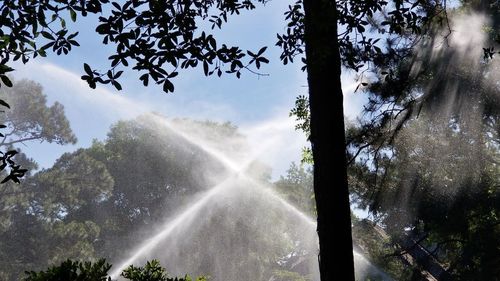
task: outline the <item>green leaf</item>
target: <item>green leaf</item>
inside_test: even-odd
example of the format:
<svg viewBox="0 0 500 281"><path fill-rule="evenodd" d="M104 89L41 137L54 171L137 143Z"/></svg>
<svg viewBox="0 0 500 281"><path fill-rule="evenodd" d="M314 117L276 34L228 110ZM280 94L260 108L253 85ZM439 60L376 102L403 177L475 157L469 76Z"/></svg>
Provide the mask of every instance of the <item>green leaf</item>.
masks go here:
<svg viewBox="0 0 500 281"><path fill-rule="evenodd" d="M2 74L13 71L14 69L4 64L0 64L0 74Z"/></svg>
<svg viewBox="0 0 500 281"><path fill-rule="evenodd" d="M41 31L42 36L46 38L46 39L55 40L55 39L50 33L45 31Z"/></svg>
<svg viewBox="0 0 500 281"><path fill-rule="evenodd" d="M4 84L8 87L12 87L13 85L11 81L7 76L3 75L1 76L0 77L3 83Z"/></svg>
<svg viewBox="0 0 500 281"><path fill-rule="evenodd" d="M76 22L77 16L76 12L72 9L70 9L70 16L72 21L75 22Z"/></svg>
<svg viewBox="0 0 500 281"><path fill-rule="evenodd" d="M44 49L41 49L37 50L37 52L40 56L44 57L48 56L47 55Z"/></svg>

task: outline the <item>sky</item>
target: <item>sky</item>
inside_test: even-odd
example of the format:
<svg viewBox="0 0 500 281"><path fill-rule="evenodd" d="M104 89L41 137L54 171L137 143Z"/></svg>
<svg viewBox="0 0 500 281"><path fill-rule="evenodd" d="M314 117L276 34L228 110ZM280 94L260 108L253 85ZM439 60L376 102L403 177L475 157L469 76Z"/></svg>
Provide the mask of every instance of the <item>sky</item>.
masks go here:
<svg viewBox="0 0 500 281"><path fill-rule="evenodd" d="M143 86L138 72L127 68L120 81L124 90L118 91L107 85L98 85L97 89L92 89L79 77L84 74L83 67L84 61L96 69L106 69L109 65L107 57L113 53L113 46L106 46L101 43L102 38L94 32L97 22L96 17L78 18L76 23L67 22L70 32L80 31L76 39L81 46L72 50L68 56L58 56L49 52L47 58L38 57L25 65L19 64L12 65L16 70L12 76L16 80L26 78L36 81L42 85L49 104L56 102L63 104L72 128L78 139L78 144L62 146L44 143L26 143L21 149L38 162L41 168L49 168L62 153L90 146L93 139L104 140L111 125L121 119L132 119L141 114L153 111L158 112L168 117L186 117L200 120L229 121L239 127L243 134L246 134L251 145L256 146L266 137L279 136L283 143L265 154L262 160L273 168L272 175L274 179L285 173L291 162L300 162L301 148L307 143L304 134L294 130L294 119L288 116L298 95L307 95L307 82L306 73L301 71L302 63L297 63L284 66L279 60L280 48L275 46L277 33L283 33L286 29L283 14L286 10L289 1L271 1L264 6L258 6L256 10L246 11L241 15L229 17L229 22L220 30L212 31L220 44L240 46L244 50L257 50L264 46L269 46L265 56L270 60L270 64L262 66L261 71L270 76L258 76L249 72L243 72L240 80L233 75L205 77L201 68L184 70L172 81L175 86L175 93L166 94L156 85ZM343 76L345 100L344 105L346 115L353 119L361 110L364 98L361 94L353 93L356 83L352 81L352 75Z"/></svg>

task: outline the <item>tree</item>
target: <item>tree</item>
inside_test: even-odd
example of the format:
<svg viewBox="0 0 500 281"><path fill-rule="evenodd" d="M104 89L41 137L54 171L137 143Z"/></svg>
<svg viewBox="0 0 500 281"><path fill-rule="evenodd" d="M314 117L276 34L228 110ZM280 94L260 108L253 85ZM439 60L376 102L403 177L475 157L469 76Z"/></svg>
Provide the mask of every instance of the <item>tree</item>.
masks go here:
<svg viewBox="0 0 500 281"><path fill-rule="evenodd" d="M494 264L498 262L498 250L494 245L499 245L498 216L500 211L498 207L499 197L497 174L499 168L493 161L499 157L499 150L489 145L496 138L486 126L482 127L483 133L468 127L469 121L456 123L452 126L445 120L429 117L427 112L422 112L418 120L409 120L407 125L400 132L390 147L391 155L377 157L378 164L377 171L373 169L365 169L365 175L358 176L358 180L362 181L365 188L355 189L360 195L360 201L371 208L374 215L385 228L385 230L399 246L399 250L392 255L397 257L410 249L413 243L408 242L409 238L427 247L453 277L453 280L480 280L499 275ZM377 184L372 180L378 175ZM357 163L362 167L366 164Z"/></svg>
<svg viewBox="0 0 500 281"><path fill-rule="evenodd" d="M12 278L4 274L15 272L19 269L20 265L35 265L37 258L44 259L38 255L35 259L35 253L42 253L40 246L33 238L44 232L44 225L29 211L31 199L35 191L31 187L29 181L23 184L17 184L22 176L29 178L33 176L31 172L38 168L37 163L19 150L17 144L35 140L53 142L60 144L75 143L76 139L69 126L68 121L65 116L63 106L57 103L50 107L46 103L46 98L40 85L32 81L26 80L21 80L12 88L2 87L0 91L0 99L9 104L10 109L4 113L0 119L7 132L1 135L2 139L0 145L10 152L3 155L9 157L16 156L16 163L4 160L4 163L17 168L19 172L11 171L9 176L5 170L1 172L5 176L4 184L0 190L0 219L2 226L0 233L4 242L0 247L1 251L0 263L2 268L2 279ZM25 246L26 251L18 251ZM10 178L13 182L7 182Z"/></svg>
<svg viewBox="0 0 500 281"><path fill-rule="evenodd" d="M483 280L498 276L498 269L494 264L498 262L498 246L499 201L498 178L499 136L498 132L499 110L498 88L491 79L491 73L498 73L498 63L487 53L495 47L483 48L497 43L498 7L488 1L467 1L454 11L448 11L450 25L444 28L436 22L430 35L419 43L420 48L407 58L396 63L385 64L392 74L382 76L369 87L371 98L367 109L380 118L364 121L358 132L353 132L353 136L362 134L361 138L352 137L354 147L366 149L360 155L365 159L355 164L361 183L354 187L364 205L368 206L401 248L395 255L407 252L414 243L405 243L411 238L428 248L433 256L439 260L454 280ZM441 46L443 40L449 44L445 48Z"/></svg>
<svg viewBox="0 0 500 281"><path fill-rule="evenodd" d="M5 202L1 215L5 220L4 227L0 232L2 243L0 243L0 274L3 280L20 280L24 268L40 268L67 258L89 259L96 257L96 240L100 235L100 227L89 213L86 217L74 218L75 214L89 209L89 205L95 204L108 197L112 187L113 181L103 164L86 155L83 150L71 154L67 153L57 160L52 168L40 171L34 175L28 175L20 185L9 183L5 187L12 191L11 186L15 186L15 193L2 198Z"/></svg>
<svg viewBox="0 0 500 281"><path fill-rule="evenodd" d="M227 178L226 168L204 150L194 145L163 123L164 119L154 114L131 120L118 122L112 126L106 140L102 142L95 141L91 147L62 155L51 168L45 169L26 179L21 186L28 195L19 199L19 211L9 230L1 234L0 260L4 280L18 280L24 263L35 270L68 258L85 260L100 257L118 261L140 237L149 236L151 229L178 213L178 209L211 186L220 183L220 177ZM309 281L315 273L316 241L315 236L304 238L304 221L296 222L296 217L267 196L268 194L236 180L232 189L218 195L201 211L203 215L175 229L181 234L169 236L152 254L163 258L173 272L208 273L216 279L265 280L280 276ZM197 138L231 151L236 155L245 152L244 137L240 135L234 125L207 121L171 120L172 126L184 132L189 129L197 133ZM301 170L279 184L282 191L294 189L311 201L312 176ZM266 184L266 172L250 167L248 172ZM209 249L218 249L217 255ZM15 263L8 257L15 257Z"/></svg>
<svg viewBox="0 0 500 281"><path fill-rule="evenodd" d="M313 181L312 169L303 165L299 165L292 163L287 171L286 175L281 177L275 184L276 188L283 194L285 199L299 208L304 212L311 215L311 217L315 215Z"/></svg>
<svg viewBox="0 0 500 281"><path fill-rule="evenodd" d="M50 143L54 142L61 145L70 144L75 144L77 140L70 127L69 122L64 113L64 108L61 104L57 102L48 107L46 97L40 84L29 80L15 81L15 85L11 88L2 87L0 93L0 98L9 103L11 109L3 114L0 120L6 127L7 131L0 142L0 146L8 147L20 143L37 140L37 141Z"/></svg>
<svg viewBox="0 0 500 281"><path fill-rule="evenodd" d="M161 123L162 117L152 115L142 116L135 120L120 121L112 126L104 143L95 142L87 151L88 155L104 164L114 180L113 191L110 197L98 206L94 205L89 212L100 215L95 218L103 228L100 238L108 243L102 247L102 253L115 257L128 249L124 245L130 244L119 241L125 240L132 244L136 239L136 234L163 220L165 216L180 207L180 203L187 197L216 184L207 175L218 175L225 172L224 167L205 152L190 143ZM201 122L190 120L175 120L178 126L194 126L211 135L213 139L220 143L226 143L226 140L242 138L237 132L237 128L228 123L224 124L213 122ZM242 147L235 147L237 152Z"/></svg>
<svg viewBox="0 0 500 281"><path fill-rule="evenodd" d="M353 271L349 202L345 158L345 145L340 75L342 64L359 71L363 63L385 55L377 44L378 40L370 37L366 29L373 21L374 15L383 13L383 8L388 8L388 20L382 23L390 28L377 30L397 35L408 32L419 33L430 12L434 12L433 6L426 1L409 2L396 0L393 7L387 1L318 1L306 0L290 7L287 18L290 22L287 34L278 38L278 44L284 48L282 60L286 63L305 50L308 76L311 117L311 135L312 149L315 166L314 186L318 218L318 233L320 240L320 265L322 280L332 280L335 275L347 276L347 280L354 280ZM244 53L239 47L218 46L215 38L205 32L197 33L196 19L208 19L213 28L221 28L228 15L255 8L254 1L149 1L129 0L121 4L112 3L110 16L101 16L96 32L103 36L103 44L116 44L116 53L110 56L111 66L109 70L101 73L84 64L85 74L81 77L94 89L97 83L111 84L120 91L121 87L118 81L122 73L121 67L129 67L142 73L141 80L145 86L151 81L162 85L165 92L171 92L175 89L171 81L178 73L177 68L193 68L201 64L206 75L231 73L239 77L242 71L254 65L257 69L269 60L263 56L265 46L256 52L248 51ZM84 16L90 13L100 13L109 0L78 1L72 0L56 0L52 1L5 1L0 10L4 19L1 31L0 65L5 65L12 60L28 61L31 57L44 56L49 49L58 54L66 54L79 43L75 40L78 33L70 33L66 27L63 11L75 22L78 13ZM337 23L347 31L338 33ZM332 170L339 174L332 178ZM243 62L245 55L250 60ZM338 254L344 258L337 260ZM0 77L6 77L1 71ZM55 24L62 26L56 29Z"/></svg>
<svg viewBox="0 0 500 281"><path fill-rule="evenodd" d="M2 269L0 273L2 279L8 279L13 278L12 273L18 272L22 266L34 266L38 264L37 259L43 259L44 250L40 243L41 234L45 232L44 224L29 211L31 199L34 191L28 183L18 184L21 177L33 177L31 172L37 169L37 163L19 150L16 144L34 140L53 142L60 144L73 143L77 140L71 131L62 106L58 104L48 107L40 85L28 80L23 80L16 83L15 87L11 88L1 87L0 96L3 102L8 101L10 109L4 113L0 119L8 131L1 135L2 139L0 145L10 152L3 154L9 158L3 160L4 164L9 164L14 170L6 172L2 166L2 173L5 177L0 193L0 219L2 226L0 230L1 242L0 262ZM15 155L16 159L15 163L11 159Z"/></svg>
<svg viewBox="0 0 500 281"><path fill-rule="evenodd" d="M62 105L57 103L50 107L46 106L46 96L42 93L42 89L40 85L32 81L24 80L17 82L15 87L10 89L5 87L1 88L0 93L0 104L4 107L9 108L0 119L2 123L1 127L9 131L0 135L1 139L0 145L9 150L1 155L2 166L0 170L4 171L8 167L8 173L2 182L2 184L10 180L19 184L19 178L23 177L33 165L28 164L28 168L21 169L21 165L14 163L13 158L18 152L14 147L15 144L35 140L51 142L55 142L62 145L69 143L76 144L76 138L69 127L69 123L64 114L64 109ZM6 76L0 75L4 84L8 86L12 86L11 80ZM21 156L21 163L25 157Z"/></svg>

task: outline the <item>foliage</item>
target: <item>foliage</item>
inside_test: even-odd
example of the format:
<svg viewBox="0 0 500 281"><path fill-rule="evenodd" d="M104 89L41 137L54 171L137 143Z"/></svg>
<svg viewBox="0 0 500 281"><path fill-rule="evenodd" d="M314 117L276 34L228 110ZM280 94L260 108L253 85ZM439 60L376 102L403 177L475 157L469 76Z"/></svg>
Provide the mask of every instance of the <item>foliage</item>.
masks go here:
<svg viewBox="0 0 500 281"><path fill-rule="evenodd" d="M1 183L5 183L11 180L16 183L20 183L20 180L29 170L14 162L13 157L20 152L13 148L15 144L22 143L33 140L46 141L50 143L55 142L62 145L69 143L76 144L76 138L69 127L69 123L64 114L64 109L61 104L56 103L49 108L46 104L46 97L42 92L41 86L33 81L25 80L20 81L13 87L11 81L4 77L2 81L10 81L5 85L12 88L2 87L0 91L0 105L9 108L0 119L1 124L0 127L9 131L0 134L1 139L0 146L7 147L8 151L4 152L0 152L0 171L5 171L8 173Z"/></svg>
<svg viewBox="0 0 500 281"><path fill-rule="evenodd" d="M254 65L257 69L269 60L263 56L266 46L255 52L242 50L238 47L218 46L216 39L212 34L197 31L199 20L207 20L213 29L220 29L228 20L228 16L256 8L255 3L265 4L267 0L247 1L175 1L165 2L129 0L121 3L99 0L84 1L66 0L19 2L8 0L0 8L0 12L5 19L1 24L0 64L8 71L13 71L7 65L12 61L20 60L24 63L38 56L45 56L49 50L59 55L69 53L73 46L79 46L77 40L78 32L71 32L66 24L67 20L76 21L78 15L101 14L96 32L103 37L103 44L115 44L116 52L109 57L110 69L101 73L84 64L85 75L81 78L87 81L90 87L95 88L97 83L111 84L119 90L123 88L118 81L123 72L117 69L130 67L142 73L140 79L146 87L151 79L157 84L162 84L164 92L171 92L175 89L171 79L178 75L178 69L194 68L201 64L205 75L232 73L239 77L244 69L254 72L250 67ZM405 34L421 34L430 17L441 12L440 5L424 1L394 1L393 5L387 1L360 1L343 0L336 2L339 23L344 30L338 37L342 59L345 66L357 70L362 69L365 63L386 60L392 52L390 46L388 51L384 52L379 38L370 31L397 36ZM302 0L298 0L285 14L287 29L286 34L278 34L278 44L283 50L280 58L285 65L299 55L304 63L304 16ZM250 57L247 62L241 61L245 57Z"/></svg>
<svg viewBox="0 0 500 281"><path fill-rule="evenodd" d="M348 1L336 1L336 7L339 25L342 31L338 35L338 41L341 61L344 68L356 71L359 83L356 89L366 90L368 78L372 72L385 79L391 78L394 74L388 67L400 60L411 56L414 45L427 33L430 26L435 18L442 21L446 14L440 1L433 3L429 1L396 1L392 2L386 1ZM307 61L305 57L303 0L298 0L294 5L290 5L285 17L288 22L287 34L278 34L278 44L282 49L281 60L286 64L293 61L295 57L300 56L302 62L306 65ZM308 138L310 137L310 126L309 97L300 94L296 99L295 105L289 115L297 120L296 129L303 131ZM312 151L310 147L303 147L302 163L313 163ZM346 139L349 147L352 140ZM368 128L364 134L370 133ZM375 117L376 121L384 122ZM301 69L306 70L305 66Z"/></svg>
<svg viewBox="0 0 500 281"><path fill-rule="evenodd" d="M314 217L315 211L312 169L308 168L303 165L299 165L292 163L287 171L286 175L281 177L275 184L276 188L283 194L286 200L306 213Z"/></svg>
<svg viewBox="0 0 500 281"><path fill-rule="evenodd" d="M148 85L150 79L162 85L165 92L173 92L174 86L170 80L178 74L177 69L193 68L202 63L205 75L222 75L223 69L239 77L242 70L254 64L257 69L269 60L262 56L266 48L262 48L256 52L247 51L246 55L239 47L218 46L213 36L204 32L196 33L198 19L207 19L213 23L212 28L220 28L228 15L255 8L254 2L261 3L266 1L148 1L128 1L107 5L108 9L104 9L109 0L77 1L33 1L27 2L5 1L0 11L5 19L0 27L2 43L0 49L1 65L7 65L12 60L28 61L30 57L43 56L50 47L57 54L67 53L79 43L74 40L78 34L69 32L62 14L67 13L74 22L79 14L106 12L99 18L100 24L95 31L102 35L104 44L116 44L116 52L108 58L111 62L110 70L101 73L84 64L85 74L81 77L94 89L97 83L111 84L120 91L121 87L118 80L123 71L117 69L129 66L129 61L134 64L131 68L140 71L143 84ZM422 25L439 5L431 5L426 1L397 1L390 4L385 1L323 1L319 4L332 11L332 21L321 21L324 26L337 26L337 21L346 30L336 38L312 38L307 44L318 41L319 48L308 53L308 58L301 60L310 67L324 61L323 55L342 54L344 65L356 70L362 69L363 64L385 59L386 55L391 53L391 48L385 53L378 44L379 39L368 31L367 27L376 26L379 33L387 32L398 36L406 33L420 34ZM318 26L308 26L315 18L314 14L304 17L303 4L316 2L298 1L286 15L288 22L287 35L278 35L278 44L283 50L281 58L285 64L303 51L307 38L304 34L305 30L316 30ZM331 194L326 190L328 177L315 177L316 202ZM344 217L343 237L350 241L348 203L344 209ZM345 181L336 190L347 193L347 185ZM342 160L338 172L345 177L345 166ZM333 262L333 251L321 251L321 255L329 256ZM349 243L344 243L344 255L350 255ZM340 74L340 65L332 65L327 66ZM335 125L342 125L344 119L336 117ZM320 238L324 229L334 229L319 226ZM319 138L327 136L328 132L319 132ZM339 75L332 84L340 85ZM377 15L386 19L378 24ZM334 223L320 218L319 223ZM244 64L241 59L246 56L250 60ZM326 211L321 208L321 214L329 217ZM339 136L340 143L344 142L344 136ZM44 45L38 49L41 40ZM337 108L334 113L342 113ZM145 213L139 209L136 213ZM312 59L311 53L317 58ZM311 96L318 95L311 92ZM333 45L335 50L330 50ZM342 128L339 133L344 133Z"/></svg>
<svg viewBox="0 0 500 281"><path fill-rule="evenodd" d="M381 235L377 230L378 226L374 223L365 219L361 220L354 218L353 221L353 241L361 251L372 263L396 280L404 281L405 280L412 280L412 268L406 264L400 259L396 259L391 256L394 252L394 247L390 237Z"/></svg>
<svg viewBox="0 0 500 281"><path fill-rule="evenodd" d="M23 177L28 170L23 168L15 162L13 158L18 152L12 149L4 152L0 150L0 173L5 171L9 174L0 182L3 184L11 180L16 183L20 183L19 179ZM0 106L10 108L10 105L4 101L5 100L0 99ZM10 85L10 80L7 78L3 78L7 76L1 76L3 80L4 79L8 79L2 81L9 81L6 85ZM4 128L7 126L4 124L0 124L0 128ZM0 137L3 137L5 140L5 135L0 132Z"/></svg>
<svg viewBox="0 0 500 281"><path fill-rule="evenodd" d="M113 243L122 243L114 237L133 241L135 233L149 227L164 218L165 214L176 210L185 197L204 190L215 183L205 176L212 174L219 174L223 168L220 163L214 160L205 152L191 144L173 131L161 124L161 118L149 116L129 121L121 121L112 126L105 143L95 142L92 147L87 150L87 154L104 164L114 181L113 188L110 197L97 204L91 204L88 210L83 210L74 218L79 218L89 212L100 215L95 218L102 227L101 239L108 241L100 250L102 255L114 255L125 248ZM184 120L178 120L176 124L189 123L196 124L206 132L209 132L218 143L233 137L236 131L233 125Z"/></svg>
<svg viewBox="0 0 500 281"><path fill-rule="evenodd" d="M498 66L493 62L486 64L481 59L481 49L476 45L483 41L458 42L453 39L454 33L463 34L460 25L452 27L448 48L435 48L441 44L441 23L436 20L433 32L421 40L421 47L409 57L398 62L384 64L394 75L381 75L367 88L370 100L366 108L368 118L361 120L361 126L351 131L351 143L356 149L354 155L360 156L353 169L358 181L353 187L362 205L370 207L377 220L384 226L394 241L402 247L392 256L401 256L409 246L403 246L409 237L419 240L452 276L453 280L485 280L498 275L498 268L491 264L498 263L499 212L498 167L499 152L498 139L499 109L498 88L490 84L490 74L498 72ZM463 14L474 15L489 1L465 4L459 11L449 12L452 21L459 22ZM492 38L485 23L480 25L480 31L465 30L468 35L485 36L484 44L489 44ZM492 15L498 15L498 9L487 10ZM497 24L497 16L493 16L492 24ZM472 16L466 24L475 23Z"/></svg>
<svg viewBox="0 0 500 281"><path fill-rule="evenodd" d="M85 74L81 77L94 89L97 83L112 84L118 91L122 88L118 80L123 72L120 68L127 68L132 61L136 63L129 67L142 73L140 79L146 87L151 79L157 84L162 84L164 92L172 92L175 88L171 81L178 73L178 68L182 69L193 68L202 63L205 76L215 74L221 76L223 72L233 73L239 78L242 70L249 69L253 64L258 70L262 64L270 62L263 56L265 47L256 52L242 50L238 47L218 46L216 39L213 35L197 31L198 20L208 20L212 25L212 29L221 28L223 23L227 22L229 15L238 14L244 10L251 10L255 8L253 1L143 1L129 0L121 3L104 0L79 1L71 0L36 1L21 2L7 0L0 8L0 13L5 20L1 22L0 65L6 66L9 62L19 60L25 63L38 56L45 56L49 50L59 55L69 53L74 46L79 46L77 40L78 32L70 32L66 24L66 20L76 21L79 14L83 16L90 14L101 14L96 32L103 36L103 44L116 44L116 52L109 57L110 69L101 73L84 64ZM250 59L246 62L241 60L246 56Z"/></svg>
<svg viewBox="0 0 500 281"><path fill-rule="evenodd" d="M439 122L427 120L421 115L420 119L407 126L396 139L390 155L378 160L378 183L373 181L375 171L365 170L365 179L360 177L367 189L355 189L360 195L359 199L370 207L373 213L383 225L396 243L404 243L406 236L427 237L422 243L436 256L457 280L478 280L497 275L495 263L498 259L498 250L492 245L498 245L499 192L497 178L498 168L487 159L491 157L497 158L498 154L479 145L472 147L466 131L455 132L446 126L439 126Z"/></svg>
<svg viewBox="0 0 500 281"><path fill-rule="evenodd" d="M220 181L212 175L227 176L226 168L209 154L183 138L181 133L191 129L193 135L235 155L245 152L246 147L244 138L233 124L181 119L169 121L171 127L165 126L163 117L149 115L133 120L118 122L111 127L107 139L103 141L94 141L91 147L62 155L51 168L44 169L28 177L20 186L16 185L12 197L6 197L9 208L1 214L3 228L0 232L0 271L3 280L19 280L23 266L39 269L66 259L94 259L101 256L112 260L124 255L137 240L138 236L148 235L153 226L171 216L192 197ZM280 233L272 232L268 229L257 229L261 224L274 226L278 229L284 229L289 218L281 212L270 207L263 198L258 197L256 203L243 202L238 206L244 210L264 210L266 219L250 220L243 214L229 223L223 217L228 215L222 209L212 214L210 220L191 227L185 237L194 237L189 241L204 241L200 243L180 241L168 249L185 246L196 248L186 259L185 265L193 272L211 272L211 253L204 250L207 243L231 243L245 246L248 256L228 247L218 250L233 259L235 272L240 272L239 267L252 264L257 268L266 268L286 270L288 265L279 265L287 260L287 255L302 256L301 245L295 245L302 233L290 234L289 240L276 238ZM223 229L246 234L233 236L222 239L218 236L208 239L206 232L215 232ZM258 168L247 172L265 181L268 171ZM258 279L261 272L249 272L249 280ZM242 273L235 277L227 272L227 276L245 280ZM288 182L282 182L279 186L286 191ZM291 189L301 190L300 181ZM309 173L304 182L312 179ZM232 210L232 215L237 216L237 210ZM272 276L271 272L265 271L266 276Z"/></svg>
<svg viewBox="0 0 500 281"><path fill-rule="evenodd" d="M192 281L192 279L188 274L183 278L170 278L167 273L165 269L161 267L159 262L156 260L151 260L153 261L148 261L144 267L136 267L132 265L130 266L122 272L121 276L130 280L135 281ZM195 281L207 281L207 278L203 276L200 276L195 279Z"/></svg>
<svg viewBox="0 0 500 281"><path fill-rule="evenodd" d="M383 48L384 42L380 40L380 34L387 34L396 38L404 34L411 34L418 35L423 33L429 18L441 12L439 4L435 4L425 1L396 1L392 2L386 1L366 1L342 0L334 2L337 11L338 23L343 29L338 35L340 56L344 66L357 71L363 69L366 63L375 62L391 55L391 50L384 52ZM286 33L277 35L278 39L277 45L283 49L280 58L284 64L294 61L296 56L300 56L303 63L308 64L305 57L304 22L303 0L297 0L294 5L290 5L285 17L288 23Z"/></svg>
<svg viewBox="0 0 500 281"><path fill-rule="evenodd" d="M58 266L52 266L45 271L35 272L36 271L26 272L27 276L23 281L60 281L64 280L69 281L104 281L108 280L107 273L111 266L110 264L106 263L104 259L101 259L94 263L68 260L63 262Z"/></svg>
<svg viewBox="0 0 500 281"><path fill-rule="evenodd" d="M77 140L70 127L69 122L64 113L64 107L60 103L56 102L51 106L47 105L47 99L40 84L29 80L16 81L14 86L10 88L2 88L0 92L0 98L10 103L11 109L3 114L0 120L4 124L7 131L0 142L0 146L8 146L35 140L50 143L54 142L60 145L71 144L75 144Z"/></svg>
<svg viewBox="0 0 500 281"><path fill-rule="evenodd" d="M296 272L287 271L283 270L276 270L273 276L275 281L308 281L310 280Z"/></svg>
<svg viewBox="0 0 500 281"><path fill-rule="evenodd" d="M100 259L95 262L88 262L74 261L69 259L56 266L49 267L46 271L37 272L33 271L26 272L26 277L22 280L27 281L107 281L111 281L111 277L108 277L108 270L112 267L110 264L106 263L104 259ZM122 272L121 276L132 281L192 281L193 279L187 275L183 278L170 278L156 259L151 261L148 261L144 267L140 267L130 266ZM195 281L207 281L206 277L200 276L195 279Z"/></svg>
<svg viewBox="0 0 500 281"><path fill-rule="evenodd" d="M18 152L14 150L10 150L5 152L0 152L0 170L2 171L6 170L8 171L8 175L2 180L2 184L7 182L11 180L16 183L20 183L20 178L22 178L28 170L23 168L22 169L20 165L17 165L13 158Z"/></svg>
<svg viewBox="0 0 500 281"><path fill-rule="evenodd" d="M347 151L350 157L349 182L351 190L355 192L353 198L364 207L368 205L378 221L388 229L394 240L399 244L405 229L412 229L412 235L427 234L428 238L423 242L458 280L473 280L486 279L499 275L492 263L498 263L498 249L491 246L498 244L498 213L498 181L493 179L498 172L498 108L499 102L497 88L490 86L487 78L498 71L498 66L491 62L489 66L475 67L481 56L466 60L457 50L435 47L443 44L437 35L442 33L449 34L456 31L451 29L446 12L432 19L427 36L415 38L410 34L404 34L405 45L394 45L388 40L389 55L379 57L373 60L372 79L369 83L360 76L361 82L356 90L360 89L368 92L369 100L364 118L360 120L361 126L348 128ZM486 1L464 1L465 8L488 13L492 20L491 27L481 26L493 38L498 38L494 31L498 25L497 6ZM310 101L305 97L300 95L292 112L298 122L297 128L309 133L309 113L305 105ZM392 263L397 262L391 255L378 261L391 272ZM372 253L376 258L389 254L387 246L384 253ZM469 47L467 56L474 55L473 48ZM368 249L384 249L379 244ZM457 93L450 93L450 88L458 89ZM419 49L410 48L418 44ZM471 67L464 68L464 63Z"/></svg>

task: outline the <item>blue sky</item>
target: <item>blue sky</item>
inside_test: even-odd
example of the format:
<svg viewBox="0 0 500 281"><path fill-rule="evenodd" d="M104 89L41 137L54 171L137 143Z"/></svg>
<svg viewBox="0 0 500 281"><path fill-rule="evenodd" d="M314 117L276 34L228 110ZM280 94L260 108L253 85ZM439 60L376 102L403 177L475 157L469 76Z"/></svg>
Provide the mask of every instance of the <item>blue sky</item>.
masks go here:
<svg viewBox="0 0 500 281"><path fill-rule="evenodd" d="M119 92L110 87L100 84L96 90L90 89L84 81L80 80L85 62L98 69L106 69L109 64L106 58L114 52L112 46L102 46L100 38L94 31L97 22L95 18L79 18L76 24L68 24L69 28L80 32L77 39L81 45L66 56L57 56L49 52L47 58L37 58L24 65L16 64L13 76L16 80L27 78L37 81L43 86L50 104L57 101L65 106L66 114L79 141L75 146L60 146L53 144L27 143L23 149L43 167L49 167L63 152L72 151L80 147L88 147L94 138L103 140L111 124L120 119L130 119L142 113L153 111L159 112L169 117L186 117L204 120L229 121L239 126L243 132L248 134L250 143L257 146L262 139L271 134L278 135L283 140L283 144L274 148L263 158L273 169L273 178L283 174L292 161L299 161L301 148L305 143L305 138L302 133L293 131L293 119L288 117L288 113L293 106L297 95L307 93L306 74L300 70L301 63L283 66L279 60L280 49L274 45L276 41L276 34L285 32L284 13L289 1L271 1L264 7L260 6L255 11L248 11L239 16L232 16L221 31L214 31L219 44L237 45L244 49L257 50L264 46L269 47L266 53L271 63L262 67L262 72L270 74L264 78L245 71L240 80L232 75L205 77L201 68L182 72L173 81L176 91L172 94L166 94L157 86L144 87L138 79L140 74L134 71L125 71L120 82L124 90ZM355 84L347 75L344 80L345 110L347 115L352 118L359 112L364 99L361 94L352 94Z"/></svg>

